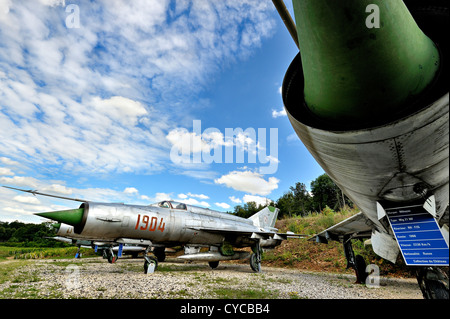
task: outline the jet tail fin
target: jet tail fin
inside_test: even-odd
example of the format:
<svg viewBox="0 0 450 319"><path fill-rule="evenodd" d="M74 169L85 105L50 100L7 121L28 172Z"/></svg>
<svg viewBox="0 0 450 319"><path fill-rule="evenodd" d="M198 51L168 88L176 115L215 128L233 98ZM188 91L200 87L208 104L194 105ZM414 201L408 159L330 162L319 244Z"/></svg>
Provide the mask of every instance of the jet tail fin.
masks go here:
<svg viewBox="0 0 450 319"><path fill-rule="evenodd" d="M274 227L276 222L279 210L279 209L272 206L268 206L256 213L250 217L248 219L253 221L254 225L258 227Z"/></svg>

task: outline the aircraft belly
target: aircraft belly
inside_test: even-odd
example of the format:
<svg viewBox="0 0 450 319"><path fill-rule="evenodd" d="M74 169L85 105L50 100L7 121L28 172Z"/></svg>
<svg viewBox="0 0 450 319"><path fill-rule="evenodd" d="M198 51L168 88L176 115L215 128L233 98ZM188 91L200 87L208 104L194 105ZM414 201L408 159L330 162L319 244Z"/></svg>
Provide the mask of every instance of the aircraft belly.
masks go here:
<svg viewBox="0 0 450 319"><path fill-rule="evenodd" d="M443 189L448 189L449 151L449 140L448 93L424 109L401 120L375 128L352 131L327 131L306 125L298 121L288 112L289 118L297 134L317 161L327 173L352 201L372 220L377 223L375 202L380 200L399 201L406 201L416 199L420 196L413 191L414 186L421 183L427 187L430 192L437 193L438 216L442 214L448 202L448 194L444 195Z"/></svg>

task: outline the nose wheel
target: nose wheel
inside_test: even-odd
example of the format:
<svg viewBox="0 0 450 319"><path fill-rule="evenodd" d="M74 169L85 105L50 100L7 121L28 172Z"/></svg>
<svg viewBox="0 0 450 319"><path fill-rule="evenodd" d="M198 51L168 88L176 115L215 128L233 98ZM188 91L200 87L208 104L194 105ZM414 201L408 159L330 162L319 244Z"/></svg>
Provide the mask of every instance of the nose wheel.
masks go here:
<svg viewBox="0 0 450 319"><path fill-rule="evenodd" d="M152 273L155 271L156 271L158 265L158 261L156 257L152 256L145 256L144 259L145 259L144 266L144 273L147 274Z"/></svg>
<svg viewBox="0 0 450 319"><path fill-rule="evenodd" d="M250 257L250 266L253 271L259 273L261 272L261 256L262 252L259 241L257 241L255 245L256 246L251 247L253 252Z"/></svg>
<svg viewBox="0 0 450 319"><path fill-rule="evenodd" d="M112 249L113 248L103 249L103 258L107 259L108 261L108 262L112 264L116 262L118 258L114 253Z"/></svg>

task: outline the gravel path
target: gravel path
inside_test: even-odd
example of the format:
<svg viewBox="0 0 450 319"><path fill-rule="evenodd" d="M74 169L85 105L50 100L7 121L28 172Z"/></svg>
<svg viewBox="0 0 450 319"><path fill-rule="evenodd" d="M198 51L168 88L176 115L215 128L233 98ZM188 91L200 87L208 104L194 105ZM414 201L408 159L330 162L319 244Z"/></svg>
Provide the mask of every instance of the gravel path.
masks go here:
<svg viewBox="0 0 450 319"><path fill-rule="evenodd" d="M251 298L292 299L422 299L422 295L415 279L393 279L381 278L379 288L369 288L363 285L354 284L355 276L324 273L313 273L289 269L262 267L262 273L253 273L248 264L221 263L217 269L213 270L206 264L194 263L190 264L180 263L170 259L166 262L160 263L156 272L152 274L143 274L143 259L121 259L113 265L100 258L86 258L79 260L72 259L56 260L35 260L25 266L15 269L9 280L0 285L0 298L74 298L117 299L131 298L170 299L178 298L195 299L210 298L214 299L229 298L247 299Z"/></svg>

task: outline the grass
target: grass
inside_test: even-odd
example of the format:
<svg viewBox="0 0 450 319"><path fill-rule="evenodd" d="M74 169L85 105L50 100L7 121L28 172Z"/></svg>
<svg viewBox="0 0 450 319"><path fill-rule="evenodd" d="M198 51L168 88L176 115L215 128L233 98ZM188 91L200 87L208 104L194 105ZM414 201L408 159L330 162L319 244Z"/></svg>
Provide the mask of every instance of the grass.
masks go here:
<svg viewBox="0 0 450 319"><path fill-rule="evenodd" d="M55 248L34 248L14 247L10 247L0 246L0 262L9 259L34 259L57 258L69 258L74 257L77 251L77 247ZM93 249L81 248L80 252L84 257L93 256L97 256Z"/></svg>
<svg viewBox="0 0 450 319"><path fill-rule="evenodd" d="M29 264L29 262L24 260L19 260L21 261L15 261L0 263L0 284L1 284L7 281L11 281L15 280L15 276L14 274L16 270L16 269L21 268Z"/></svg>
<svg viewBox="0 0 450 319"><path fill-rule="evenodd" d="M271 251L264 253L262 260L264 264L272 266L287 267L316 271L326 271L340 273L353 273L353 269L346 269L347 263L342 244L335 241L331 241L327 244L317 244L311 241L290 239L282 242L282 244ZM336 212L327 207L320 213L313 213L303 216L296 216L289 218L279 220L275 226L282 232L290 231L311 236L320 232L346 219L359 212L359 210L346 208L341 211ZM405 265L403 260L400 254L395 264L385 260L376 255L373 250L371 245L364 245L364 242L359 240L352 240L353 249L356 255L362 255L365 259L367 264L376 264L380 269L380 275L385 276L390 276L413 277Z"/></svg>

